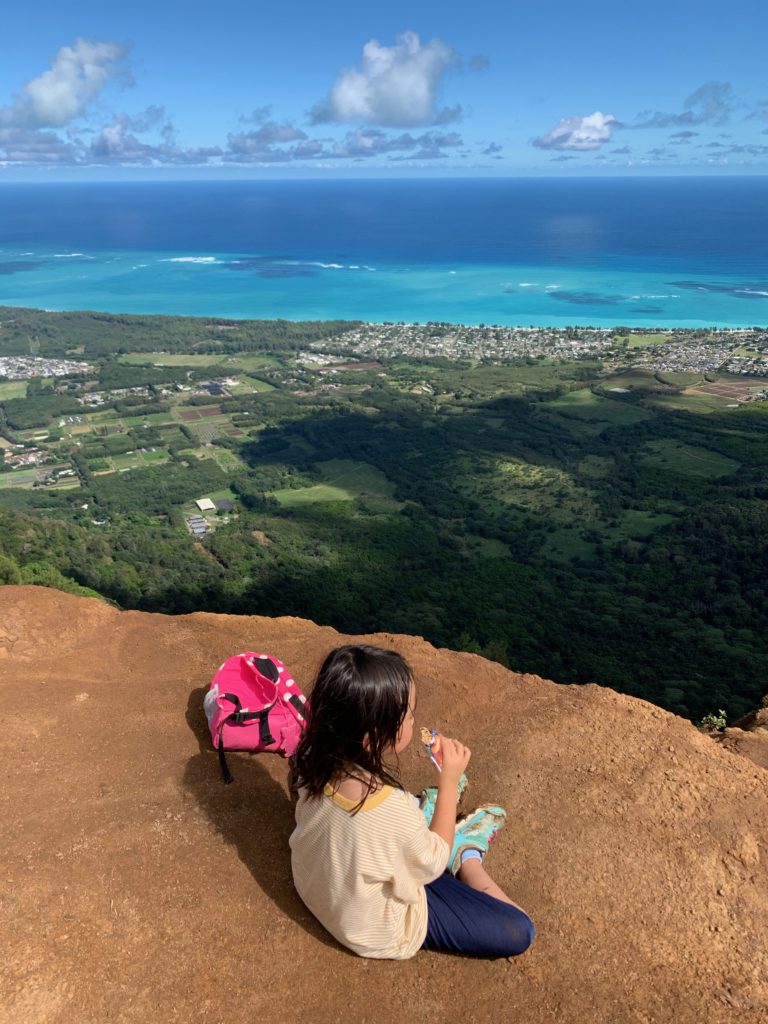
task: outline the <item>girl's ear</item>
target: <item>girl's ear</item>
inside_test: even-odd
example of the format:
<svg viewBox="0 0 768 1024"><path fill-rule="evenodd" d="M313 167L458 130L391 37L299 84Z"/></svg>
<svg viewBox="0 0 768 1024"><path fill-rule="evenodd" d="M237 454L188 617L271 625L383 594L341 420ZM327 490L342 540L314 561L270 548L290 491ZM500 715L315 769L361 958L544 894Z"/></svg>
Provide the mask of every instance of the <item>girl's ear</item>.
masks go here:
<svg viewBox="0 0 768 1024"><path fill-rule="evenodd" d="M370 748L369 735L370 734L366 733L363 738L362 744L364 751L370 752Z"/></svg>

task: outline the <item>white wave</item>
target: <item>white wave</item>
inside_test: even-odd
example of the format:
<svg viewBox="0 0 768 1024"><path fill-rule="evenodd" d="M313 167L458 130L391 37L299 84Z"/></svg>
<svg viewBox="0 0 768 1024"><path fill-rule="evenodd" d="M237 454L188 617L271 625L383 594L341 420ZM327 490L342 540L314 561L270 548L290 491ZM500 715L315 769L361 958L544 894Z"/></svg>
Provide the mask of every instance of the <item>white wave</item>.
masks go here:
<svg viewBox="0 0 768 1024"><path fill-rule="evenodd" d="M739 289L734 289L735 293L742 294L756 295L759 296L768 297L768 291L745 288Z"/></svg>
<svg viewBox="0 0 768 1024"><path fill-rule="evenodd" d="M646 300L650 299L652 300L675 299L681 297L677 294L637 294L629 297L631 301L642 300Z"/></svg>
<svg viewBox="0 0 768 1024"><path fill-rule="evenodd" d="M455 270L451 270L447 272L451 275L455 275L457 273Z"/></svg>
<svg viewBox="0 0 768 1024"><path fill-rule="evenodd" d="M183 257L178 257L162 259L160 262L182 263L205 264L209 265L223 262L212 256L185 256Z"/></svg>
<svg viewBox="0 0 768 1024"><path fill-rule="evenodd" d="M345 269L344 265L336 263L326 263L317 261L312 265L315 265L325 269Z"/></svg>
<svg viewBox="0 0 768 1024"><path fill-rule="evenodd" d="M556 290L562 287L558 284L549 284L545 286L545 290L548 291Z"/></svg>
<svg viewBox="0 0 768 1024"><path fill-rule="evenodd" d="M519 281L518 286L522 288L526 288L537 287L537 283L527 282L520 282Z"/></svg>
<svg viewBox="0 0 768 1024"><path fill-rule="evenodd" d="M149 265L147 264L137 264L139 265L135 265L131 268L134 270L145 268Z"/></svg>
<svg viewBox="0 0 768 1024"><path fill-rule="evenodd" d="M357 270L361 269L359 265L349 265L348 269L353 270Z"/></svg>
<svg viewBox="0 0 768 1024"><path fill-rule="evenodd" d="M85 257L86 254L81 252L73 252L69 253L57 253L53 254L55 258L66 258Z"/></svg>

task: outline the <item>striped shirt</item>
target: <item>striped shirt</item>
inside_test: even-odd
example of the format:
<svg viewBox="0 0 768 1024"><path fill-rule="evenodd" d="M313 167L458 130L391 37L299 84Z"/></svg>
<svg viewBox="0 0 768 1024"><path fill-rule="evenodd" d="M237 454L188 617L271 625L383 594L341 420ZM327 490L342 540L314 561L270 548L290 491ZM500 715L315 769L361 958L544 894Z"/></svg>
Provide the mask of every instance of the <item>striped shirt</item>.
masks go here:
<svg viewBox="0 0 768 1024"><path fill-rule="evenodd" d="M321 797L311 798L301 789L296 810L296 827L290 838L293 879L301 899L317 919L341 943L363 957L405 959L414 955L422 945L427 932L427 906L424 886L443 874L450 852L447 842L430 829L411 795L387 785L369 797L357 814L350 813L357 803L335 792L329 784Z"/></svg>

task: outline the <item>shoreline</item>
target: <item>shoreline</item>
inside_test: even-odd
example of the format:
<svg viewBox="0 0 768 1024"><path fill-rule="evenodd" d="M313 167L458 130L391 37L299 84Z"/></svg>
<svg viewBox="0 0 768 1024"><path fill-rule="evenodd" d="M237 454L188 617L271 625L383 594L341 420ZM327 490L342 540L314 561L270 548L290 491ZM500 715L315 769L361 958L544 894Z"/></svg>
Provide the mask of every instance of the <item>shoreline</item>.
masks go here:
<svg viewBox="0 0 768 1024"><path fill-rule="evenodd" d="M529 320L523 323L442 319L406 319L400 318L372 319L361 317L330 314L312 316L270 315L259 316L231 313L177 312L173 311L159 312L149 309L126 310L91 306L52 306L32 305L10 301L0 295L0 313L4 310L14 310L53 315L66 315L70 314L137 318L182 319L245 323L288 322L293 324L327 322L331 321L350 324L362 324L372 327L394 324L423 328L430 326L527 332L547 331L562 332L572 329L609 333L664 333L681 334L705 331L728 334L761 332L768 331L768 318L763 323L756 319L737 324L701 320L693 322L633 323L619 319L601 323L593 319L573 317L566 322L533 323Z"/></svg>

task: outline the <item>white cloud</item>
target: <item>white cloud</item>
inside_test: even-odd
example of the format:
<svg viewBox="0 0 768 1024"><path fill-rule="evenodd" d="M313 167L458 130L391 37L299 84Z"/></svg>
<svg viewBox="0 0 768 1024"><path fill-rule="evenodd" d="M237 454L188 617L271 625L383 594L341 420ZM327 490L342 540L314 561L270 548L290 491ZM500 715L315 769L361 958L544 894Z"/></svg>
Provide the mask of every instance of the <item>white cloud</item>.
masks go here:
<svg viewBox="0 0 768 1024"><path fill-rule="evenodd" d="M439 87L445 72L459 61L456 53L438 38L423 45L417 33L408 31L400 35L393 46L384 46L374 39L364 44L361 64L340 73L327 99L317 104L310 113L312 123L363 123L388 126L412 126L457 119L461 113L460 107L437 111Z"/></svg>
<svg viewBox="0 0 768 1024"><path fill-rule="evenodd" d="M222 155L222 150L218 147L187 149L177 146L175 140L175 130L171 121L167 119L164 108L152 105L137 116L121 115L108 124L104 125L91 141L88 150L80 153L77 162L85 164L151 165L196 164L202 165ZM136 136L150 131L159 136L159 141L146 142Z"/></svg>
<svg viewBox="0 0 768 1024"><path fill-rule="evenodd" d="M78 158L79 149L77 145L63 140L51 131L33 131L9 127L0 127L0 165L11 164L33 164L44 165L73 163Z"/></svg>
<svg viewBox="0 0 768 1024"><path fill-rule="evenodd" d="M597 149L605 143L611 141L613 129L618 126L617 118L597 111L584 117L574 117L564 118L547 134L531 141L533 145L541 149L586 151Z"/></svg>
<svg viewBox="0 0 768 1024"><path fill-rule="evenodd" d="M118 63L125 53L125 49L113 42L85 40L79 37L73 45L62 47L53 59L49 69L27 83L11 104L0 108L0 126L19 129L61 128L82 114L116 72Z"/></svg>
<svg viewBox="0 0 768 1024"><path fill-rule="evenodd" d="M228 147L222 158L226 162L249 164L287 163L292 161L347 160L360 161L378 157L390 160L427 160L444 158L448 155L444 150L462 145L462 138L455 132L441 132L432 130L416 135L407 132L391 135L377 128L357 128L347 132L344 138L338 141L311 139L302 131L290 125L268 122L257 131L242 133L231 133L228 137Z"/></svg>
<svg viewBox="0 0 768 1024"><path fill-rule="evenodd" d="M389 136L377 129L357 129L347 133L343 141L335 143L329 155L338 158L370 158L394 153L403 154L390 159L433 159L445 157L444 149L461 145L461 137L456 133L439 133L430 131L415 137L408 133L404 133L398 136Z"/></svg>
<svg viewBox="0 0 768 1024"><path fill-rule="evenodd" d="M262 122L258 129L245 132L229 133L226 159L233 162L250 163L280 162L296 159L314 158L322 148L322 144L308 143L308 137L304 131L287 122L280 123L268 120ZM275 145L284 147L290 143L297 143L294 147L276 149Z"/></svg>
<svg viewBox="0 0 768 1024"><path fill-rule="evenodd" d="M663 128L671 126L685 126L711 124L720 125L727 123L732 111L737 104L730 82L720 82L710 81L697 88L685 101L683 113L679 114L663 112L644 112L638 116L638 120L629 127L635 128Z"/></svg>

